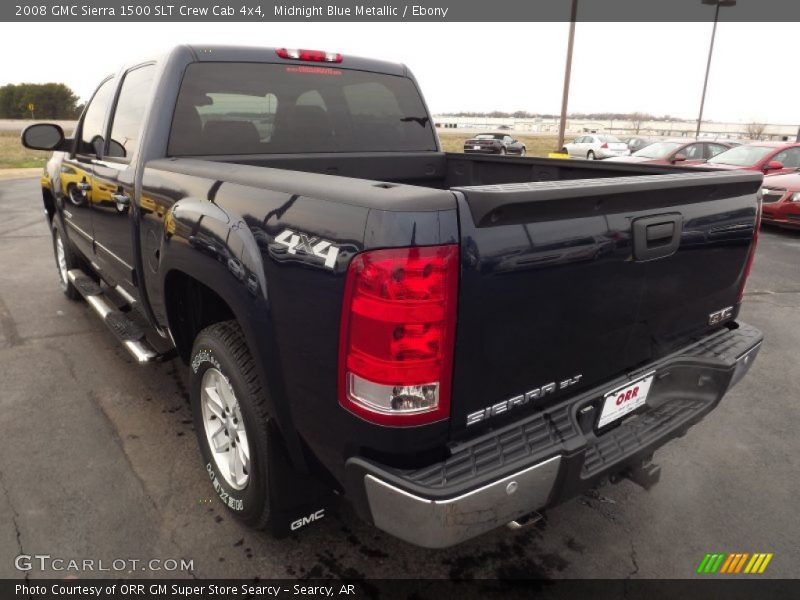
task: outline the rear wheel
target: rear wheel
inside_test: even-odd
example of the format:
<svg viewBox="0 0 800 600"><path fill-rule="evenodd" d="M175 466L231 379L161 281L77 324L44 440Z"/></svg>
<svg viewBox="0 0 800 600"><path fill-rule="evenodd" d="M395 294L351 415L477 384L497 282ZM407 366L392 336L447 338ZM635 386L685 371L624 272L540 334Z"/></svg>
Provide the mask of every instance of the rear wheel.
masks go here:
<svg viewBox="0 0 800 600"><path fill-rule="evenodd" d="M78 300L82 297L80 293L72 284L68 278L68 271L79 266L78 260L68 243L64 238L61 228L56 221L52 227L52 234L54 255L58 273L60 286L65 295L72 300Z"/></svg>
<svg viewBox="0 0 800 600"><path fill-rule="evenodd" d="M526 149L524 146L520 151L520 156L525 156L526 154Z"/></svg>
<svg viewBox="0 0 800 600"><path fill-rule="evenodd" d="M192 350L190 377L190 392L192 415L205 470L214 491L231 514L252 528L276 530L276 526L282 524L281 511L293 513L291 500L287 501L287 491L275 485L276 478L286 467L277 432L267 411L267 394L261 383L241 328L236 321L226 321L209 326L198 334Z"/></svg>
<svg viewBox="0 0 800 600"><path fill-rule="evenodd" d="M587 154L587 160L595 160L595 155L593 151L589 151Z"/></svg>

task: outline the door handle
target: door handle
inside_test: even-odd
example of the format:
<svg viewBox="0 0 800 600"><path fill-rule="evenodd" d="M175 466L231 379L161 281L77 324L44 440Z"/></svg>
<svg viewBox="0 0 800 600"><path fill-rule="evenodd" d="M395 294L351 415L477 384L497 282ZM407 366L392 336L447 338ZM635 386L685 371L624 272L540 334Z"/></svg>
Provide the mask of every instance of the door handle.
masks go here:
<svg viewBox="0 0 800 600"><path fill-rule="evenodd" d="M85 181L84 181L77 184L78 189L79 189L84 192L87 192L91 190L91 184Z"/></svg>
<svg viewBox="0 0 800 600"><path fill-rule="evenodd" d="M116 192L112 194L112 199L118 204L128 206L131 200L129 196L121 192Z"/></svg>
<svg viewBox="0 0 800 600"><path fill-rule="evenodd" d="M633 249L635 260L642 262L671 256L678 250L680 243L683 221L682 215L673 213L635 219L632 224Z"/></svg>

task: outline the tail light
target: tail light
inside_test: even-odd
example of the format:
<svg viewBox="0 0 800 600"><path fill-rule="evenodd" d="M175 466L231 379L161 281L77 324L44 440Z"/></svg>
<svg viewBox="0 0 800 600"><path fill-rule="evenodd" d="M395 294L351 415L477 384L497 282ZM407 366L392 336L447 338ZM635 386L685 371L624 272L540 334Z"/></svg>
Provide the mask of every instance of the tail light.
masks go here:
<svg viewBox="0 0 800 600"><path fill-rule="evenodd" d="M758 240L761 222L761 210L762 206L761 193L759 190L757 212L755 222L755 229L754 234L749 252L743 274L742 282L739 294L738 301L741 302L745 292L747 281L751 271L755 256Z"/></svg>
<svg viewBox="0 0 800 600"><path fill-rule="evenodd" d="M607 149L609 147L608 144L609 143L603 143L601 146L602 149Z"/></svg>
<svg viewBox="0 0 800 600"><path fill-rule="evenodd" d="M278 56L284 59L319 62L342 63L342 56L341 54L315 50L278 48L276 52Z"/></svg>
<svg viewBox="0 0 800 600"><path fill-rule="evenodd" d="M393 426L409 426L435 422L449 417L455 330L459 259L458 245L385 249L361 253L352 260L347 273L341 322L339 358L339 401L344 408L371 422Z"/></svg>

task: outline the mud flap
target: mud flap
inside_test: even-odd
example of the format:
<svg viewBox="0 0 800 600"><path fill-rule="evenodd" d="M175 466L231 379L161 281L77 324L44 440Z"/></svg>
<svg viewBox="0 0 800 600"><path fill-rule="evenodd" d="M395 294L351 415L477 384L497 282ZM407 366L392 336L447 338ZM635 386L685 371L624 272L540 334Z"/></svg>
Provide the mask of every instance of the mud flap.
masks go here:
<svg viewBox="0 0 800 600"><path fill-rule="evenodd" d="M269 532L278 537L284 537L290 533L294 533L315 522L326 517L333 503L334 493L320 479L310 474L298 472L292 465L280 434L275 430L269 437L269 479L271 523L269 527Z"/></svg>

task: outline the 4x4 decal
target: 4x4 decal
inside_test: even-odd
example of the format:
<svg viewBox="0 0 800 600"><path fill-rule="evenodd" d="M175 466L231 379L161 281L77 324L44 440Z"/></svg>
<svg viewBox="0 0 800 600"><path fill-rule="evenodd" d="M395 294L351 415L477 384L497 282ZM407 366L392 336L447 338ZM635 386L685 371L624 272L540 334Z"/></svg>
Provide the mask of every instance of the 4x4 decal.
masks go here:
<svg viewBox="0 0 800 600"><path fill-rule="evenodd" d="M274 238L274 243L285 247L288 254L294 255L301 254L317 258L322 260L325 267L331 269L335 267L336 262L339 252L339 247L335 246L331 241L321 239L321 238L289 229L286 229Z"/></svg>

